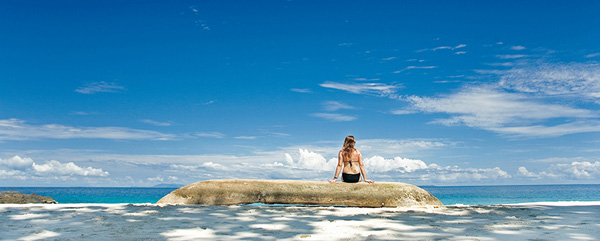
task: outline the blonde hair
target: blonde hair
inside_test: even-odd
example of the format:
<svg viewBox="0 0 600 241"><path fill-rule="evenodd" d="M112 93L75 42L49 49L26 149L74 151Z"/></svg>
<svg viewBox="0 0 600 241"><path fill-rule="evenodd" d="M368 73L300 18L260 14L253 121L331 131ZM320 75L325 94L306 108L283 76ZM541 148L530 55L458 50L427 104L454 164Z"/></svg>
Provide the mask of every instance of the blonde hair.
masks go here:
<svg viewBox="0 0 600 241"><path fill-rule="evenodd" d="M355 144L355 140L354 136L347 136L345 139L343 146L343 150L344 156L347 160L350 160L350 157L352 152L355 148L354 149Z"/></svg>

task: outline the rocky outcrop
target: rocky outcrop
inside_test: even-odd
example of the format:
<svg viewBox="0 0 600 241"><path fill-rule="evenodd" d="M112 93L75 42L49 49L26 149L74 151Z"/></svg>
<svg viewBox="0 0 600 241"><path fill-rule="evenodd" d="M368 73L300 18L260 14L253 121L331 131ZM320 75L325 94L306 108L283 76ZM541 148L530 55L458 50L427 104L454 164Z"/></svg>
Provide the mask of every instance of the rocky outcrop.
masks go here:
<svg viewBox="0 0 600 241"><path fill-rule="evenodd" d="M50 197L40 196L34 193L30 194L24 194L17 191L3 191L1 192L0 193L0 203L21 204L35 203L52 204L57 204L57 203L54 199Z"/></svg>
<svg viewBox="0 0 600 241"><path fill-rule="evenodd" d="M428 192L416 186L402 183L378 182L374 184L360 183L337 183L331 184L327 182L280 180L244 180L235 179L231 180L213 180L194 183L178 189L165 196L156 203L161 204L191 204L214 205L228 205L258 203L273 204L325 205L334 205L358 207L443 207L442 203Z"/></svg>

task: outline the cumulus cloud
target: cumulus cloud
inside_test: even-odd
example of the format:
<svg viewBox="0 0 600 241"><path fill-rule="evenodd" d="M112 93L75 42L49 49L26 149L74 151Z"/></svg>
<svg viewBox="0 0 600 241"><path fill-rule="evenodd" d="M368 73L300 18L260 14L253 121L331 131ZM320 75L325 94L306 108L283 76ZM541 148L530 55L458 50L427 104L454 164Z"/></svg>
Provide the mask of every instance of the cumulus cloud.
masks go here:
<svg viewBox="0 0 600 241"><path fill-rule="evenodd" d="M312 116L321 118L332 121L337 122L353 121L357 119L357 117L340 114L334 113L313 113Z"/></svg>
<svg viewBox="0 0 600 241"><path fill-rule="evenodd" d="M43 164L39 164L33 163L32 166L33 169L37 175L50 176L71 176L75 175L80 176L97 176L104 177L109 175L109 173L100 169L89 167L83 168L78 166L72 162L66 163L62 163L55 160L51 160Z"/></svg>
<svg viewBox="0 0 600 241"><path fill-rule="evenodd" d="M76 127L57 124L37 125L31 125L22 120L16 119L5 119L0 121L0 140L19 140L42 139L77 139L81 138L92 139L136 140L170 140L175 139L175 135L147 130L134 129L122 127Z"/></svg>
<svg viewBox="0 0 600 241"><path fill-rule="evenodd" d="M107 93L118 93L123 91L126 90L125 87L119 85L115 83L108 83L103 81L101 82L95 82L86 84L76 89L75 91L82 94L92 94L104 92Z"/></svg>
<svg viewBox="0 0 600 241"><path fill-rule="evenodd" d="M0 166L4 166L9 168L22 170L31 167L34 161L30 158L22 158L19 156L15 156L7 159L0 159Z"/></svg>
<svg viewBox="0 0 600 241"><path fill-rule="evenodd" d="M0 159L0 171L6 175L0 175L0 177L13 177L18 176L23 179L26 179L30 177L52 177L75 176L102 177L107 177L109 173L99 168L87 167L81 167L72 162L64 163L55 160L51 160L43 164L39 164L28 158L22 158L19 156L15 156L7 159Z"/></svg>
<svg viewBox="0 0 600 241"><path fill-rule="evenodd" d="M525 178L540 179L546 178L551 179L583 180L600 179L600 162L596 161L596 162L581 161L583 162L573 162L566 164L554 164L545 170L538 172L532 172L528 171L526 167L519 167L517 176Z"/></svg>
<svg viewBox="0 0 600 241"><path fill-rule="evenodd" d="M293 167L300 168L316 170L334 170L337 165L337 159L333 158L328 161L320 154L310 151L306 149L299 149L299 158L295 162L291 155L285 152L285 160L287 164Z"/></svg>
<svg viewBox="0 0 600 241"><path fill-rule="evenodd" d="M445 182L462 183L472 181L491 180L510 179L512 176L498 167L477 169L475 168L460 168L456 166L449 166L443 167L436 164L427 165L424 161L400 157L396 157L389 159L379 156L371 156L363 161L369 177L381 180L396 181L424 182L428 183ZM289 153L285 154L285 165L281 163L276 163L282 166L287 166L295 168L310 170L327 170L330 172L334 171L337 164L337 156L328 160L320 154L306 149L299 149L299 157L296 162Z"/></svg>
<svg viewBox="0 0 600 241"><path fill-rule="evenodd" d="M357 83L349 84L333 82L327 82L320 84L321 87L341 90L356 94L367 94L379 96L383 97L394 96L397 89L401 87L398 85L391 85L380 83Z"/></svg>
<svg viewBox="0 0 600 241"><path fill-rule="evenodd" d="M419 160L408 159L406 158L396 157L392 159L386 159L380 156L374 156L364 160L366 168L375 172L386 170L397 170L402 173L407 172L411 172L422 169L426 169L427 165L423 161Z"/></svg>

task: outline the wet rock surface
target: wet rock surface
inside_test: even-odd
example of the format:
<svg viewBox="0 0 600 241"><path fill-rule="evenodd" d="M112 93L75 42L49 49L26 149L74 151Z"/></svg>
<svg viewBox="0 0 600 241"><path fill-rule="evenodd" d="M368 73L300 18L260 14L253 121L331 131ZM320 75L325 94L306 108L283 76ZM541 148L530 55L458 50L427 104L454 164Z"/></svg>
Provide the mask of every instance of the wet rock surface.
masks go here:
<svg viewBox="0 0 600 241"><path fill-rule="evenodd" d="M33 203L54 204L58 204L54 199L50 197L40 196L34 193L30 194L24 194L17 191L2 191L0 194L0 203L9 204L24 204Z"/></svg>

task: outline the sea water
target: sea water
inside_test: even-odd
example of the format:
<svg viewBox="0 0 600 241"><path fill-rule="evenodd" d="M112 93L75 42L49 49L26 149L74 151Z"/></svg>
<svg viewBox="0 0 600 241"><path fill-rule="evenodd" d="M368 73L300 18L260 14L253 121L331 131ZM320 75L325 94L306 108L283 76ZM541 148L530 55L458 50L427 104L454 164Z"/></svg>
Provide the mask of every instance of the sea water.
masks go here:
<svg viewBox="0 0 600 241"><path fill-rule="evenodd" d="M538 202L567 202L600 201L600 184L590 185L525 185L503 186L421 186L428 191L446 205L462 204L467 205L483 205L512 204ZM95 187L0 187L0 191L18 191L22 193L35 193L39 195L52 197L59 203L131 203L135 204L146 203L155 203L165 195L177 188L125 188Z"/></svg>

